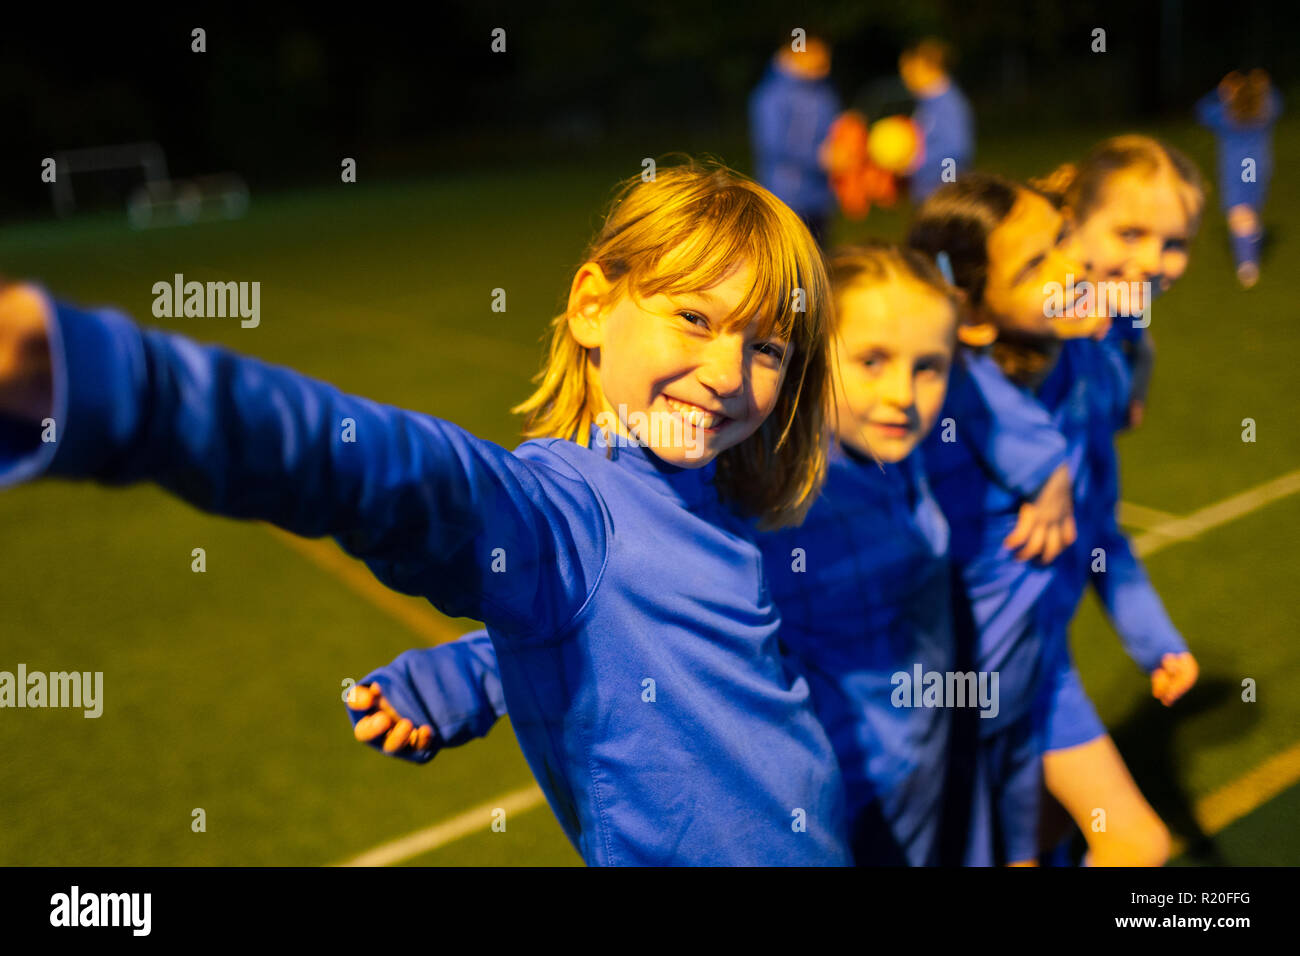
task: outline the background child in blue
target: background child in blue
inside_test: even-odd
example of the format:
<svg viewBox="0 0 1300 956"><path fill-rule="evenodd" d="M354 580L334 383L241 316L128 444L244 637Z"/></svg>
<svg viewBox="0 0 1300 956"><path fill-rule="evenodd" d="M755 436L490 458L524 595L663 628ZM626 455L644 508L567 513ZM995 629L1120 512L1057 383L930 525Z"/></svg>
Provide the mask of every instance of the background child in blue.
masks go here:
<svg viewBox="0 0 1300 956"><path fill-rule="evenodd" d="M968 171L974 162L975 138L973 112L967 99L951 77L951 47L941 40L927 38L905 49L899 60L899 73L905 85L918 102L912 117L922 137L922 154L920 163L910 178L910 194L914 203L922 202L944 182L944 170L951 167L952 177Z"/></svg>
<svg viewBox="0 0 1300 956"><path fill-rule="evenodd" d="M773 195L728 170L690 164L625 184L573 280L567 311L556 317L550 355L527 411L533 436L512 453L439 419L359 399L291 371L135 325L118 313L82 311L22 285L0 300L0 483L47 475L117 484L150 480L212 514L267 520L302 536L331 535L391 588L426 597L446 614L485 620L520 747L567 834L588 864L839 864L848 862L842 784L829 741L811 709L806 681L787 672L777 648L778 615L766 593L752 523L773 527L802 519L824 479L830 290L818 249L799 220ZM57 423L57 442L40 440L46 417ZM652 703L642 698L647 677L658 684Z"/></svg>
<svg viewBox="0 0 1300 956"><path fill-rule="evenodd" d="M940 424L923 445L931 484L951 527L951 556L957 575L956 620L960 663L999 677L1000 707L995 719L956 714L949 834L955 858L972 865L1031 865L1037 857L1043 711L1046 667L1038 606L1052 579L1050 564L1074 538L1068 456L1082 453L1071 446L1025 384L1047 373L1047 363L1022 358L1019 346L1025 341L1092 331L1071 320L1046 316L1042 288L1082 269L1060 249L1065 220L1046 197L997 177L972 173L937 190L920 208L909 232L908 244L947 263L968 301L968 320L958 332L967 346L954 368Z"/></svg>
<svg viewBox="0 0 1300 956"><path fill-rule="evenodd" d="M1068 627L1090 582L1129 654L1151 677L1153 695L1168 707L1191 687L1199 670L1116 520L1120 477L1114 437L1128 419L1133 399L1126 362L1115 351L1120 340L1109 334L1104 342L1067 341L1054 368L1036 394L1053 415L1087 419L1077 426L1088 434L1086 454L1075 477L1075 498L1080 533L1077 543L1057 564L1057 576L1043 610L1044 626L1057 653L1044 760L1045 781L1050 792L1067 809L1089 841L1088 861L1094 865L1160 865L1169 856L1169 832L1141 793L1090 702L1069 653ZM1150 137L1124 136L1102 142L1060 185L1068 219L1075 225L1070 241L1089 268L1089 281L1145 284L1152 294L1168 289L1186 270L1188 246L1199 221L1205 198L1197 169L1179 153ZM1106 809L1106 829L1092 827L1095 809ZM1119 315L1113 321L1120 330L1132 326L1132 316Z"/></svg>
<svg viewBox="0 0 1300 956"><path fill-rule="evenodd" d="M928 490L917 445L934 424L942 404L955 343L958 301L938 271L920 254L881 243L836 250L828 260L837 304L835 432L827 483L803 525L760 536L767 578L782 619L781 644L798 672L807 675L816 712L829 733L844 776L854 855L858 865L931 865L937 863L951 709L945 706L919 707L896 705L897 674L948 673L953 665L946 522ZM389 752L420 761L433 757L425 741L455 745L484 734L504 712L492 650L482 631L438 648L409 651L364 679L350 701L357 737L375 743L388 731ZM410 739L416 724L427 725L425 738Z"/></svg>
<svg viewBox="0 0 1300 956"><path fill-rule="evenodd" d="M1201 99L1196 106L1197 119L1212 131L1216 140L1218 159L1218 176L1222 208L1226 216L1239 280L1243 287L1250 289L1259 279L1259 252L1263 234L1261 217L1273 169L1272 135L1274 126L1283 109L1282 97L1272 85L1266 70L1255 69L1246 74L1234 70L1222 79L1216 89Z"/></svg>
<svg viewBox="0 0 1300 956"><path fill-rule="evenodd" d="M821 153L840 108L838 96L827 79L831 61L829 46L818 37L807 37L802 50L797 52L788 44L779 50L749 100L750 132L757 180L790 206L805 222L819 243L824 241L835 203L826 168L822 164Z"/></svg>

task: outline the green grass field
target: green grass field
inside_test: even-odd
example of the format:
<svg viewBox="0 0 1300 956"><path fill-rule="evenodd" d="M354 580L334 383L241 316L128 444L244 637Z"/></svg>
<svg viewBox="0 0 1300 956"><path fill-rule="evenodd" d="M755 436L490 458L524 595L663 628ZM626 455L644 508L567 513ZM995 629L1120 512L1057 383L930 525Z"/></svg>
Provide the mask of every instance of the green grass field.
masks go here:
<svg viewBox="0 0 1300 956"><path fill-rule="evenodd" d="M344 678L357 679L423 639L260 526L210 519L156 489L42 483L0 492L0 669L104 671L104 715L93 721L67 710L0 710L0 865L312 865L338 862L527 786L532 779L508 726L420 767L382 757L353 741L340 698ZM639 171L641 153L414 183L366 183L289 195L256 196L245 220L146 232L129 231L123 214L0 228L0 270L41 279L60 297L90 305L113 304L139 319L301 370L364 396L438 415L512 448L519 428L507 408L528 394L546 322L557 309L614 181ZM1149 571L1202 665L1201 683L1171 712L1157 705L1091 602L1078 620L1073 643L1088 687L1154 807L1194 846L1178 862L1297 863L1295 787L1223 831L1222 838L1196 841L1196 802L1300 739L1300 646L1294 639L1298 496L1282 500L1150 557ZM1125 499L1181 516L1300 467L1300 435L1287 402L1300 358L1298 286L1284 264L1296 261L1300 192L1289 176L1277 175L1265 219L1274 231L1259 286L1247 293L1235 286L1223 224L1213 197L1186 279L1155 307L1152 331L1160 349L1147 425L1121 443ZM482 827L408 863L444 865L580 864L546 806L510 816L504 834ZM179 272L188 279L261 281L261 326L242 330L237 319L152 319L152 284ZM1018 176L1042 173L1113 130L1073 130L981 143L980 167ZM837 239L900 235L904 219L901 209L837 226ZM1185 148L1211 173L1209 134L1189 125L1155 130ZM1300 124L1286 121L1277 131L1278 172L1300 160ZM742 166L748 161L742 143L708 142L651 146L649 154L698 145ZM194 547L207 549L207 573L189 570ZM1258 702L1239 700L1246 676L1258 682ZM1243 444L1241 420L1256 419L1258 441ZM507 312L489 309L496 287L507 289ZM191 832L193 809L206 812L206 833Z"/></svg>

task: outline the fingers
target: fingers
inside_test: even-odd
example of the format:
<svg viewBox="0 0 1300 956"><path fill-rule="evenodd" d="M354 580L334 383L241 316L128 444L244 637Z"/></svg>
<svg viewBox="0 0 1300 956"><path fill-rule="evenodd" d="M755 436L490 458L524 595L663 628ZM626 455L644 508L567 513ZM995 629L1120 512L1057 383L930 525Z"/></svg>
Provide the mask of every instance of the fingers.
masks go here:
<svg viewBox="0 0 1300 956"><path fill-rule="evenodd" d="M377 712L364 717L354 726L354 735L358 741L369 742L390 729L394 723L386 713Z"/></svg>
<svg viewBox="0 0 1300 956"><path fill-rule="evenodd" d="M410 744L413 730L413 722L403 717L390 730L383 745L384 753L396 753Z"/></svg>
<svg viewBox="0 0 1300 956"><path fill-rule="evenodd" d="M422 751L428 749L432 741L433 730L429 725L423 725L414 732L415 734L412 746L417 751Z"/></svg>
<svg viewBox="0 0 1300 956"><path fill-rule="evenodd" d="M1025 545L1016 555L1019 560L1028 561L1042 554L1046 535L1046 528L1040 525L1035 527Z"/></svg>
<svg viewBox="0 0 1300 956"><path fill-rule="evenodd" d="M383 751L390 754L399 753L409 748L415 751L427 750L433 741L433 728L427 724L416 728L411 720L400 716L383 696L379 683L372 683L368 686L358 684L349 689L347 704L352 710L367 710L377 708L375 712L362 717L354 727L354 735L359 742L371 742L384 735Z"/></svg>
<svg viewBox="0 0 1300 956"><path fill-rule="evenodd" d="M1074 543L1077 539L1077 527L1072 514L1066 517L1062 523L1062 541L1063 547L1068 547Z"/></svg>
<svg viewBox="0 0 1300 956"><path fill-rule="evenodd" d="M382 695L379 683L373 683L367 687L363 685L355 685L349 689L347 701L349 708L363 711L377 708L395 723L402 719L397 712Z"/></svg>
<svg viewBox="0 0 1300 956"><path fill-rule="evenodd" d="M1194 657L1189 653L1174 655L1166 655L1164 660L1165 668L1170 675L1166 691L1166 704L1170 705L1186 693L1195 683L1198 677L1199 669Z"/></svg>
<svg viewBox="0 0 1300 956"><path fill-rule="evenodd" d="M1170 706L1188 691L1196 682L1200 668L1191 653L1180 654L1166 654L1162 659L1160 668L1152 674L1152 693L1166 706Z"/></svg>
<svg viewBox="0 0 1300 956"><path fill-rule="evenodd" d="M1153 696L1168 707L1168 702L1166 699L1168 693L1169 681L1169 674L1163 667L1152 673L1152 690Z"/></svg>
<svg viewBox="0 0 1300 956"><path fill-rule="evenodd" d="M374 700L377 695L374 689L379 685L373 684L369 687L355 683L348 691L347 704L350 709L363 711L371 709L374 704Z"/></svg>
<svg viewBox="0 0 1300 956"><path fill-rule="evenodd" d="M1054 525L1049 527L1046 531L1044 549L1041 557L1042 563L1049 564L1053 562L1063 549L1061 541L1062 537L1060 526Z"/></svg>
<svg viewBox="0 0 1300 956"><path fill-rule="evenodd" d="M1012 551L1020 547L1028 538L1037 521L1037 514L1032 504L1022 504L1019 512L1017 524L1010 534L1004 539L1003 546Z"/></svg>

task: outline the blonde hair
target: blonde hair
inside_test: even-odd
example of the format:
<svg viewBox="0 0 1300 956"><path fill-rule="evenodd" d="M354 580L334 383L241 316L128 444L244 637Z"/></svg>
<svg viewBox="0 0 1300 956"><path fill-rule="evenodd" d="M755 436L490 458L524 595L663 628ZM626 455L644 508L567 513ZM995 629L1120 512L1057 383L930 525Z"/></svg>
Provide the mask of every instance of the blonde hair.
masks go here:
<svg viewBox="0 0 1300 956"><path fill-rule="evenodd" d="M1154 138L1139 134L1126 134L1109 138L1094 146L1079 164L1065 163L1043 179L1031 180L1030 184L1071 210L1078 221L1085 221L1101 203L1107 181L1113 174L1127 170L1135 170L1150 174L1168 172L1182 185L1184 207L1187 211L1191 232L1197 230L1205 204L1206 187L1198 167L1182 152Z"/></svg>
<svg viewBox="0 0 1300 956"><path fill-rule="evenodd" d="M779 336L788 342L786 376L772 412L751 437L718 455L714 482L722 499L767 530L801 522L824 482L828 451L824 407L829 385L829 332L833 303L822 255L804 223L772 193L713 159L686 160L676 165L659 165L653 181L634 176L620 183L602 225L582 258L599 265L611 284L605 306L629 295L640 298L707 289L726 279L738 264L746 260L754 270L754 286L725 322L728 328L743 327L756 316L761 337ZM552 318L550 347L532 395L512 410L525 416L525 438L562 437L588 446L591 427L603 407L603 394L588 352L570 333L567 311Z"/></svg>

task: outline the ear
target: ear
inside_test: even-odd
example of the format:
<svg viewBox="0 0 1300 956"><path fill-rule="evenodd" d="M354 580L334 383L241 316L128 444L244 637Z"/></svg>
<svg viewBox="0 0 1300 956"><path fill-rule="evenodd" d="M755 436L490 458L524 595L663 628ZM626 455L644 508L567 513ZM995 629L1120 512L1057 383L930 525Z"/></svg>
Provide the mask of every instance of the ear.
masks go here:
<svg viewBox="0 0 1300 956"><path fill-rule="evenodd" d="M959 341L968 346L978 348L990 346L997 338L997 327L991 322L967 322L958 326L957 334Z"/></svg>
<svg viewBox="0 0 1300 956"><path fill-rule="evenodd" d="M583 264L575 274L571 287L567 310L568 325L575 340L585 348L599 348L603 344L604 320L609 293L612 287L599 264L590 261Z"/></svg>

